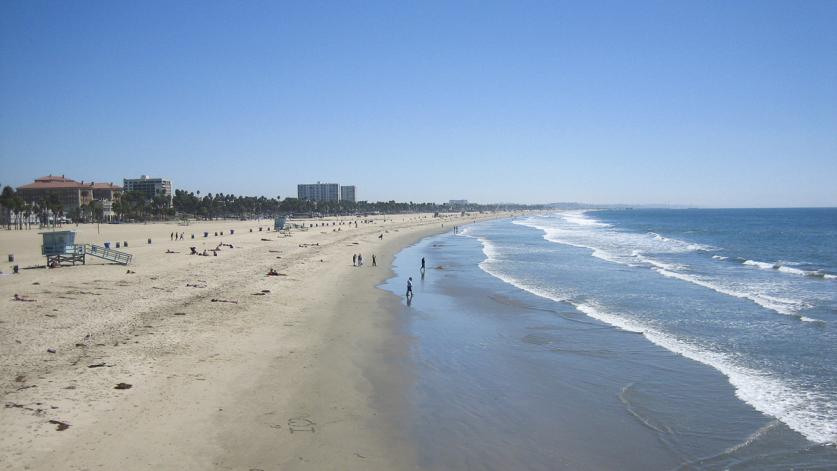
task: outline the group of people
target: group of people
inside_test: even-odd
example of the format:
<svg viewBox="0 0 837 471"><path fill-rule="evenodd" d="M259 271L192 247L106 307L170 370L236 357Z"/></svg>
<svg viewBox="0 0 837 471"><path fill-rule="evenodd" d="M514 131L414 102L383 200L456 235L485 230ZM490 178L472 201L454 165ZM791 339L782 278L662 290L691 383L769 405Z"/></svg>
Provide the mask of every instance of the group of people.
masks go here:
<svg viewBox="0 0 837 471"><path fill-rule="evenodd" d="M173 242L173 240L184 240L185 234L186 233L179 233L173 232L170 234L170 238Z"/></svg>
<svg viewBox="0 0 837 471"><path fill-rule="evenodd" d="M407 289L406 294L408 305L411 301L413 296L413 288L412 277L409 277L407 281ZM426 262L425 257L421 257L421 265L420 270L423 280L426 269Z"/></svg>
<svg viewBox="0 0 837 471"><path fill-rule="evenodd" d="M363 258L362 254L353 254L353 266L358 267L363 266ZM375 254L372 254L372 267L377 266Z"/></svg>

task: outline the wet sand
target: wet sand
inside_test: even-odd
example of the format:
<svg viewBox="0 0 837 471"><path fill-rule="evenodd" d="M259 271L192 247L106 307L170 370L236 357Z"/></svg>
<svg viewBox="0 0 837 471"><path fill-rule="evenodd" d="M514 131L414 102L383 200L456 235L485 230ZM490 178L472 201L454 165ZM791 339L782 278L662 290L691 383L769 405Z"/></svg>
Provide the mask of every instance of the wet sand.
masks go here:
<svg viewBox="0 0 837 471"><path fill-rule="evenodd" d="M328 220L339 224L293 232L291 238L262 230L270 221L227 221L179 226L175 224L121 225L81 226L77 242L127 241L135 262L127 267L89 258L87 266L21 270L21 274L0 276L0 387L4 406L0 411L0 469L414 469L415 452L403 420L403 389L411 377L398 358L406 354L407 340L392 335L398 300L375 287L390 275L392 254L421 238L472 221L475 217L435 219L428 215L410 215L354 226L354 219ZM14 253L21 268L43 263L37 231L0 231L0 254ZM217 256L190 256L188 247L213 249L220 241L235 248L222 247ZM352 267L352 253L364 254L365 267ZM186 232L185 241L170 241L172 231ZM36 302L13 301L15 293ZM273 267L281 276L264 276ZM378 267L370 266L375 253Z"/></svg>
<svg viewBox="0 0 837 471"><path fill-rule="evenodd" d="M408 394L407 420L421 470L569 470L738 469L743 470L834 469L835 447L812 443L776 419L761 413L736 397L734 388L719 371L654 345L638 332L621 330L590 318L569 305L541 298L510 285L481 270L478 264L485 259L479 240L446 234L428 238L398 253L394 262L395 276L382 286L399 295L409 275L415 280L415 297L402 314L401 335L413 339L408 364L413 365L414 380ZM414 262L425 256L429 268L423 278Z"/></svg>

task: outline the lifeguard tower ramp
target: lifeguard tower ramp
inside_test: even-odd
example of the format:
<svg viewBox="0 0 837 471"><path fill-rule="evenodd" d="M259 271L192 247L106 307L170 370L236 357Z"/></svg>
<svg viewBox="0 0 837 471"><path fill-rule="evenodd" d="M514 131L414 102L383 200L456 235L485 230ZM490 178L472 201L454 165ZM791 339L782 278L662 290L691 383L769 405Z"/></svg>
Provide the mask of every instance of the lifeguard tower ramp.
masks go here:
<svg viewBox="0 0 837 471"><path fill-rule="evenodd" d="M85 264L87 255L125 265L130 264L133 255L127 253L91 244L75 244L75 231L56 231L40 233L43 237L42 254L47 257L47 267L56 267L66 263L74 265L78 263Z"/></svg>
<svg viewBox="0 0 837 471"><path fill-rule="evenodd" d="M92 244L84 244L84 251L85 255L89 255L124 265L128 265L132 259L132 254L127 253Z"/></svg>

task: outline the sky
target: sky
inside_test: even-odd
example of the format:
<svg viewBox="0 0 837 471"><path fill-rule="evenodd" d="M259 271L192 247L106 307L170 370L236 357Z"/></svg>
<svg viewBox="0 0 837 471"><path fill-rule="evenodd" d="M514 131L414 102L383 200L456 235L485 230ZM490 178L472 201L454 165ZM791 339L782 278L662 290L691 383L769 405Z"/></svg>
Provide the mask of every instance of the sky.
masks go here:
<svg viewBox="0 0 837 471"><path fill-rule="evenodd" d="M143 174L170 178L177 189L241 195L296 196L296 184L320 181L357 185L358 200L439 201L462 198L477 202L678 204L711 207L837 206L837 1L472 1L296 1L82 1L0 0L0 184L19 186L45 174L63 174L75 180L116 182Z"/></svg>

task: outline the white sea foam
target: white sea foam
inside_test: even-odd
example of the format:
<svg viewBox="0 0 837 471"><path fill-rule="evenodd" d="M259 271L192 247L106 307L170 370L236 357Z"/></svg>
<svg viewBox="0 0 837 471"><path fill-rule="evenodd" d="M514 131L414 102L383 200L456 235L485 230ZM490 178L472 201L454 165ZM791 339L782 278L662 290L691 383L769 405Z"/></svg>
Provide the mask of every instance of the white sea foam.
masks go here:
<svg viewBox="0 0 837 471"><path fill-rule="evenodd" d="M644 234L639 234L614 230L610 225L598 222L580 212L574 212L568 216L562 213L560 218L567 223L540 218L530 218L514 221L515 224L535 228L544 232L544 239L552 242L591 250L591 256L610 262L638 267L636 253L682 253L700 250L712 250L712 247Z"/></svg>
<svg viewBox="0 0 837 471"><path fill-rule="evenodd" d="M757 292L743 290L741 291L725 286L720 283L695 275L677 272L659 268L654 268L657 272L664 276L677 279L710 289L719 293L752 301L761 306L781 314L798 317L798 311L810 307L807 303Z"/></svg>
<svg viewBox="0 0 837 471"><path fill-rule="evenodd" d="M715 255L713 255L712 258L716 260L720 260L721 261L726 260L729 258L725 256Z"/></svg>
<svg viewBox="0 0 837 471"><path fill-rule="evenodd" d="M782 380L767 372L739 365L734 359L720 352L714 352L686 340L673 337L650 325L608 312L592 301L576 302L569 296L544 287L537 287L495 269L494 264L500 255L495 245L486 238L467 235L481 241L486 259L478 265L483 271L511 285L540 297L557 302L566 302L590 317L624 330L639 333L660 347L715 368L726 376L735 389L737 397L762 412L775 417L816 443L837 443L837 409L820 393Z"/></svg>
<svg viewBox="0 0 837 471"><path fill-rule="evenodd" d="M775 264L750 260L746 260L742 263L745 265L752 266L762 269L768 270L772 270L778 268Z"/></svg>
<svg viewBox="0 0 837 471"><path fill-rule="evenodd" d="M660 268L673 271L678 270L684 270L688 268L685 265L672 263L668 263L657 260L644 256L640 251L634 254L638 261L645 263L653 267Z"/></svg>
<svg viewBox="0 0 837 471"><path fill-rule="evenodd" d="M587 216L587 211L583 210L578 211L568 211L561 213L561 217L568 222L581 226L604 227L610 227L611 225L594 219Z"/></svg>
<svg viewBox="0 0 837 471"><path fill-rule="evenodd" d="M807 276L814 272L809 272L796 268L785 266L780 264L777 268L778 271L785 273L798 275Z"/></svg>
<svg viewBox="0 0 837 471"><path fill-rule="evenodd" d="M485 238L472 235L467 232L460 232L459 235L479 240L481 244L483 253L487 258L477 265L485 272L519 289L527 291L541 297L551 299L557 302L564 302L566 299L556 297L547 291L536 287L530 284L525 284L510 276L508 276L499 270L494 269L494 265L499 262L499 252L495 244Z"/></svg>
<svg viewBox="0 0 837 471"><path fill-rule="evenodd" d="M652 236L655 240L666 241L671 240L658 234L653 232L649 232L648 234Z"/></svg>
<svg viewBox="0 0 837 471"><path fill-rule="evenodd" d="M765 270L774 271L793 275L832 280L837 278L837 276L824 273L816 270L812 271L808 271L790 266L793 262L780 262L772 263L749 260L744 260L741 264Z"/></svg>
<svg viewBox="0 0 837 471"><path fill-rule="evenodd" d="M562 212L560 219L539 218L535 217L513 222L517 224L538 229L544 232L544 239L554 243L589 249L592 256L606 261L636 267L649 267L664 276L677 279L710 289L719 293L752 301L765 308L781 314L799 317L798 312L811 306L805 302L777 295L774 291L764 286L750 285L687 273L688 267L684 265L661 260L650 255L674 255L691 252L718 250L713 247L664 237L654 232L644 233L635 233L619 231L609 226L590 224L596 221L582 212L574 212L568 219ZM751 260L742 260L742 264L766 270L780 271L772 264ZM725 256L715 255L716 260L726 260ZM577 219L584 219L584 223L576 223Z"/></svg>

